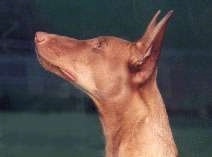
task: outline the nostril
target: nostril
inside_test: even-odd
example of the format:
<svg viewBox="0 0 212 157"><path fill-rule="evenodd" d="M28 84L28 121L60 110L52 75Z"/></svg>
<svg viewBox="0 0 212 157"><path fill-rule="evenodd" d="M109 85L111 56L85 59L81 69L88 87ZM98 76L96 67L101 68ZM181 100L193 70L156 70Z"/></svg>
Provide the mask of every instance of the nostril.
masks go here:
<svg viewBox="0 0 212 157"><path fill-rule="evenodd" d="M47 33L43 32L36 32L35 37L35 42L39 43L45 41L47 38Z"/></svg>

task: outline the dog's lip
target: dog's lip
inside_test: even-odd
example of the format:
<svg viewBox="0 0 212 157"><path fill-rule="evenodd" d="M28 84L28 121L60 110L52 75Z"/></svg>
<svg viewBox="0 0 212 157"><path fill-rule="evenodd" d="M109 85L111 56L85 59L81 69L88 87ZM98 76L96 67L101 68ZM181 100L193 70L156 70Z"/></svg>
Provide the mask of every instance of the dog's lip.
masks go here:
<svg viewBox="0 0 212 157"><path fill-rule="evenodd" d="M61 74L64 78L65 79L72 81L75 81L76 79L76 78L72 72L68 72L70 71L63 68L60 66L54 64L49 61L42 56L41 54L37 53L38 60L40 61L41 65L43 65L43 61L45 65L46 63L46 66L51 67L52 67L60 73L60 76Z"/></svg>
<svg viewBox="0 0 212 157"><path fill-rule="evenodd" d="M65 69L61 68L59 68L62 73L68 78L72 81L75 81L76 79L74 75L72 73Z"/></svg>

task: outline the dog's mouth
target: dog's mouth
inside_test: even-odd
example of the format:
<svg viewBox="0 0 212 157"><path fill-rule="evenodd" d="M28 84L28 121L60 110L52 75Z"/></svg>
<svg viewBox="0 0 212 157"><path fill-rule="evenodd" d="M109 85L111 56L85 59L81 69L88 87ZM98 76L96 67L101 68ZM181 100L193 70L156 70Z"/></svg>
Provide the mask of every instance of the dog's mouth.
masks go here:
<svg viewBox="0 0 212 157"><path fill-rule="evenodd" d="M71 81L72 82L76 80L76 78L72 73L65 69L52 63L43 57L38 53L37 52L37 56L38 60L40 63L44 68L45 69L48 71L49 71L63 78L68 81Z"/></svg>

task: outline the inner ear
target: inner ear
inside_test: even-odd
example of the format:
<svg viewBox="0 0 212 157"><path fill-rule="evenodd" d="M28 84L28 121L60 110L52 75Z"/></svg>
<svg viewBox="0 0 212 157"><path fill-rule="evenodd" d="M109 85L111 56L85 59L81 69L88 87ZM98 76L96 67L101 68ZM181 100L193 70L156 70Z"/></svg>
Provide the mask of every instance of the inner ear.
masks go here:
<svg viewBox="0 0 212 157"><path fill-rule="evenodd" d="M134 72L132 73L138 72L142 70L142 65L145 64L145 63L151 55L152 51L152 47L153 46L149 47L150 48L146 50L148 51L144 53L143 57L140 57L140 54L139 56L139 60L138 57L132 57L130 60L128 65L130 72Z"/></svg>

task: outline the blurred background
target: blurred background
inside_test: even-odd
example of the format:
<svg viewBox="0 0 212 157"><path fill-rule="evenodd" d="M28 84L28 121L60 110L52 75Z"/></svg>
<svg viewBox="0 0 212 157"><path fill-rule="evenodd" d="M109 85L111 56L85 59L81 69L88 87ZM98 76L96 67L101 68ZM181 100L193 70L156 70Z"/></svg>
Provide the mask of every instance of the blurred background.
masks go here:
<svg viewBox="0 0 212 157"><path fill-rule="evenodd" d="M156 0L94 0L90 1L82 0L30 0L0 0L0 7L0 157L36 157L57 156L85 157L89 156L98 157L104 156L104 141L95 108L89 98L69 84L54 75L43 70L36 60L33 43L34 33L39 30L75 37L81 39L94 37L100 35L113 35L133 41L139 38L143 33L149 21L158 9L162 10L163 15L172 8L175 12L168 28L160 62L158 82L169 113L171 124L181 157L207 157L211 155L212 137L212 48L211 40L212 34L212 1L206 0Z"/></svg>

